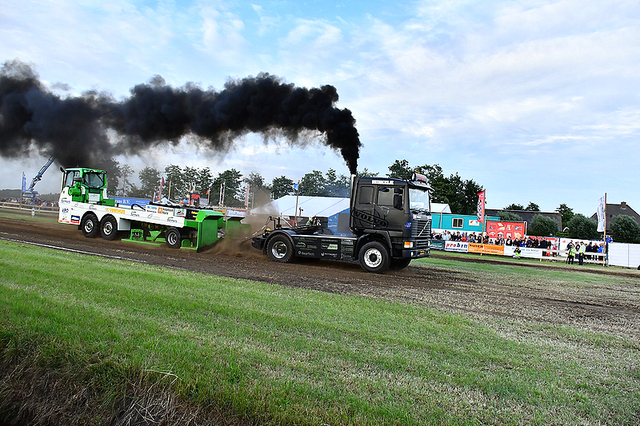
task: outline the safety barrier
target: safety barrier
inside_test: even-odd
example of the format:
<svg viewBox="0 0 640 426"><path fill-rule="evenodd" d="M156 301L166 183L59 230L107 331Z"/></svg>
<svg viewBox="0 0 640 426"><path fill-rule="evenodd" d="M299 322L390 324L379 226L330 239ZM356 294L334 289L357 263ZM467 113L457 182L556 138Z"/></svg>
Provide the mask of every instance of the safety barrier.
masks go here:
<svg viewBox="0 0 640 426"><path fill-rule="evenodd" d="M537 259L541 261L566 262L568 258L568 251L564 250L520 247L520 254L516 256L516 246L508 246L452 241L432 240L430 247L436 250L443 250L452 252L485 254L492 255ZM583 260L584 263L600 264L605 265L606 259L606 253L585 253ZM574 261L578 262L577 255Z"/></svg>
<svg viewBox="0 0 640 426"><path fill-rule="evenodd" d="M53 212L58 213L59 207L23 204L11 202L0 202L0 208L14 209L19 210L27 210L29 211L34 210L37 212Z"/></svg>

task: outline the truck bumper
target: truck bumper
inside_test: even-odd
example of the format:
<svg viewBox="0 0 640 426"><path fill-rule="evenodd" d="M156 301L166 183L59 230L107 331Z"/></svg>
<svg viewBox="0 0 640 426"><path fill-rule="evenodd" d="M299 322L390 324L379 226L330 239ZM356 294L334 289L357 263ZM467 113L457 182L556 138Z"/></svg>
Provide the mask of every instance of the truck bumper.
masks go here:
<svg viewBox="0 0 640 426"><path fill-rule="evenodd" d="M416 249L402 250L402 257L405 258L417 259L420 258L429 257L430 255L430 250L429 248L425 248L423 249Z"/></svg>
<svg viewBox="0 0 640 426"><path fill-rule="evenodd" d="M262 251L264 247L265 242L265 238L261 236L260 237L256 237L252 238L251 246L256 249Z"/></svg>

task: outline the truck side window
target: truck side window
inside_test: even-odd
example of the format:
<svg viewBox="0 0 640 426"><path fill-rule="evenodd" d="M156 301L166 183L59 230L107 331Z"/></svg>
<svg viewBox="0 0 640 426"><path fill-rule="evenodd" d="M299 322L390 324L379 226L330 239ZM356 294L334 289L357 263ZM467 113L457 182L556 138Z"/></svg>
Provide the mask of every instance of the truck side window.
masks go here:
<svg viewBox="0 0 640 426"><path fill-rule="evenodd" d="M79 172L77 171L72 171L67 173L64 184L65 187L70 187L74 186L74 182L73 179L77 176L79 176Z"/></svg>
<svg viewBox="0 0 640 426"><path fill-rule="evenodd" d="M393 192L392 188L386 187L379 187L378 190L378 200L377 202L379 206L387 206L392 207L394 206L393 199L394 192Z"/></svg>
<svg viewBox="0 0 640 426"><path fill-rule="evenodd" d="M364 186L360 187L360 193L358 199L358 204L373 204L373 187L369 186Z"/></svg>

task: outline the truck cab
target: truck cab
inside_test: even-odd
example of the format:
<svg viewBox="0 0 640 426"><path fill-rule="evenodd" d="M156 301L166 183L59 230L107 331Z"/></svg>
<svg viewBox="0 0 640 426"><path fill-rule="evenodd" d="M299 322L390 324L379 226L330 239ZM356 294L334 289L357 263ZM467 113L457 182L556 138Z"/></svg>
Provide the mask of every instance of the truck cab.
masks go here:
<svg viewBox="0 0 640 426"><path fill-rule="evenodd" d="M63 177L61 192L61 196L71 197L71 201L90 204L108 205L113 206L115 200L107 198L107 185L106 172L101 170L86 168L71 168L67 169L62 169Z"/></svg>
<svg viewBox="0 0 640 426"><path fill-rule="evenodd" d="M431 237L431 221L429 193L426 177L415 173L410 181L398 179L371 177L355 178L352 183L349 214L349 223L350 235L334 235L322 226L297 226L288 228L281 226L279 221L272 227L265 227L263 234L252 239L252 247L265 251L271 260L281 262L289 262L299 258L329 259L347 261L358 261L365 271L377 273L383 272L387 269L401 269L409 265L410 260L429 256L429 244Z"/></svg>
<svg viewBox="0 0 640 426"><path fill-rule="evenodd" d="M361 178L355 182L351 199L350 226L351 230L361 241L376 240L384 240L389 251L390 263L401 265L415 258L429 256L429 242L431 238L431 223L429 189L425 176L415 173L410 181L398 179L373 177Z"/></svg>

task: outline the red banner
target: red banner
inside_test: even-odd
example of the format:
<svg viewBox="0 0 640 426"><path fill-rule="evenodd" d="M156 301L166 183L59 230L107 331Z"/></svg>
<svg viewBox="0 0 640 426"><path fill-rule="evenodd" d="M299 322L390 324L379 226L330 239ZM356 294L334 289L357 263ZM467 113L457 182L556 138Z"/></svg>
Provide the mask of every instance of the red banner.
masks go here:
<svg viewBox="0 0 640 426"><path fill-rule="evenodd" d="M487 223L487 233L489 237L494 239L501 238L508 238L515 239L524 238L526 229L525 228L525 222L508 222L488 220Z"/></svg>

